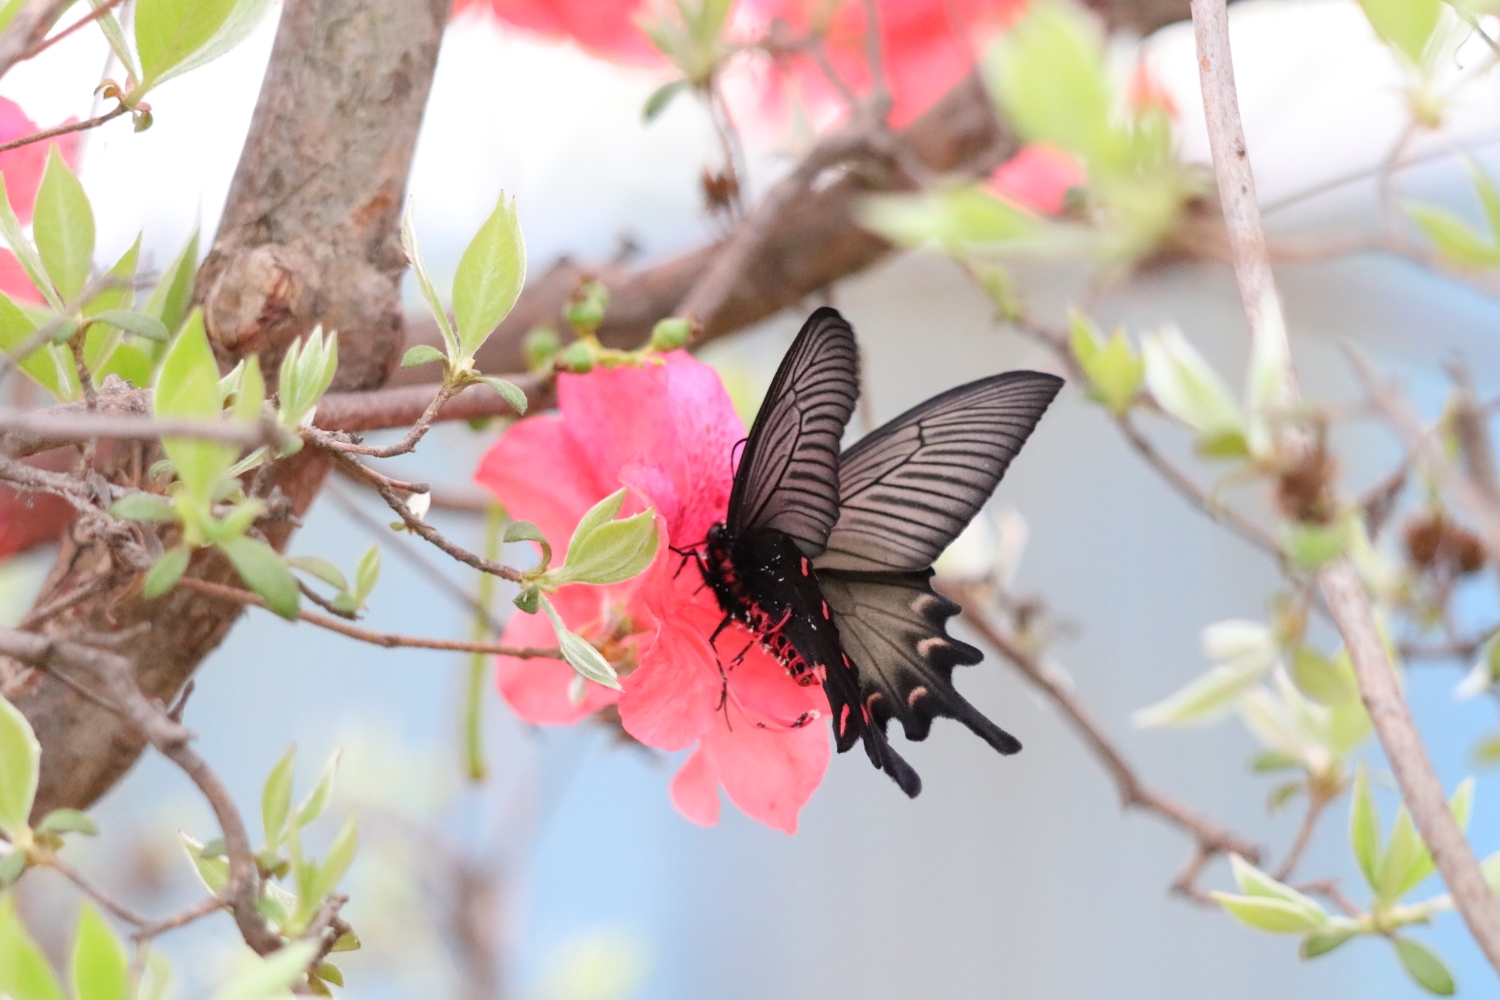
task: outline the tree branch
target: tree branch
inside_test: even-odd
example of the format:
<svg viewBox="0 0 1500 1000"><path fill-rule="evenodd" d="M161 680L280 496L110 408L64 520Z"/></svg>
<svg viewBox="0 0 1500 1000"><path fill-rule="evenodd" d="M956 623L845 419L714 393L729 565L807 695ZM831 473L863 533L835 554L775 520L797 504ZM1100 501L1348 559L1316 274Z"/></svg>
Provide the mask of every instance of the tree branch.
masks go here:
<svg viewBox="0 0 1500 1000"><path fill-rule="evenodd" d="M1500 905L1491 892L1470 845L1452 815L1442 787L1406 705L1393 665L1380 638L1366 593L1348 557L1341 557L1319 573L1320 584L1355 668L1358 687L1416 825L1472 935L1496 971L1500 973ZM1237 101L1225 0L1190 0L1211 151L1237 277L1249 327L1259 353L1281 358L1289 393L1297 393L1285 325L1271 269Z"/></svg>

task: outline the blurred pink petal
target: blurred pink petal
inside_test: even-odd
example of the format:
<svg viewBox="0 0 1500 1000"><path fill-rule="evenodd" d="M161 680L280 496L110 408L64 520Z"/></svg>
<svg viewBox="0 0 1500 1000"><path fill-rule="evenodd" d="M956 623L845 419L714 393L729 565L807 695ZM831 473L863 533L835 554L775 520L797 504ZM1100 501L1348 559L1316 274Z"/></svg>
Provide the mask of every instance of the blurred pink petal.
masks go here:
<svg viewBox="0 0 1500 1000"><path fill-rule="evenodd" d="M453 11L454 18L466 12L485 12L508 24L552 38L564 37L572 40L589 53L613 61L648 65L661 63L663 58L635 23L635 18L644 6L643 0L456 0Z"/></svg>
<svg viewBox="0 0 1500 1000"><path fill-rule="evenodd" d="M40 305L45 301L15 255L8 250L0 250L0 289L14 300L32 303Z"/></svg>
<svg viewBox="0 0 1500 1000"><path fill-rule="evenodd" d="M1068 190L1085 184L1086 178L1078 162L1066 152L1044 144L1033 144L1025 147L1013 157L994 171L989 180L992 186L1013 201L1046 214L1055 215L1063 210Z"/></svg>
<svg viewBox="0 0 1500 1000"><path fill-rule="evenodd" d="M31 219L35 198L51 147L57 145L65 163L76 170L81 133L73 133L50 140L32 143L0 154L0 172L4 177L12 209L23 224ZM40 132L43 128L31 120L14 101L0 97L0 144ZM69 124L77 120L70 118L60 124Z"/></svg>
<svg viewBox="0 0 1500 1000"><path fill-rule="evenodd" d="M575 705L569 695L575 671L565 661L554 659L528 659L500 656L496 658L496 684L502 696L521 719L538 725L571 725L617 700L619 692L592 682L585 682L585 697ZM605 589L581 585L563 587L550 598L565 623L588 638L600 638L612 597ZM511 646L550 647L558 643L550 622L542 612L532 615L517 611L512 616L500 641Z"/></svg>

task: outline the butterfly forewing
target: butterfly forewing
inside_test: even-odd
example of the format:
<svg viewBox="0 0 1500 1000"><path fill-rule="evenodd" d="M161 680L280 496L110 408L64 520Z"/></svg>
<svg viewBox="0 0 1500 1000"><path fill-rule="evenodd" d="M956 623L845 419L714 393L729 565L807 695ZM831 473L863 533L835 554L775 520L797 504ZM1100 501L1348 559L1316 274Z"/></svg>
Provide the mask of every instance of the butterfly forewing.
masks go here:
<svg viewBox="0 0 1500 1000"><path fill-rule="evenodd" d="M741 537L754 529L773 528L791 536L805 555L812 557L822 552L831 529L839 518L838 452L844 429L853 410L858 394L857 350L851 326L834 310L826 307L813 312L780 366L750 433L736 473L728 511L727 526L732 536Z"/></svg>
<svg viewBox="0 0 1500 1000"><path fill-rule="evenodd" d="M1060 388L1063 379L1038 372L1016 371L975 381L932 398L870 433L842 454L839 464L839 514L817 568L878 572L912 572L926 570L983 506Z"/></svg>
<svg viewBox="0 0 1500 1000"><path fill-rule="evenodd" d="M1020 751L1020 742L989 720L957 692L952 683L953 667L978 663L983 658L979 650L946 634L946 621L962 609L930 588L931 570L918 573L863 574L834 571L818 571L823 595L832 610L844 650L857 666L861 699L872 723L883 730L892 718L899 720L908 740L925 740L934 717L943 716L962 722L1002 754Z"/></svg>

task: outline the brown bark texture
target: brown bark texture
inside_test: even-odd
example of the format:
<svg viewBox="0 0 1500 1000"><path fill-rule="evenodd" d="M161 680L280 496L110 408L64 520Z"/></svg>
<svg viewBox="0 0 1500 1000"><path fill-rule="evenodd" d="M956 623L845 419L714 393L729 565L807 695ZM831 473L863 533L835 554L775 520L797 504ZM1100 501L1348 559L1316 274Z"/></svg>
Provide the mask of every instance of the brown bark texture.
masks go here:
<svg viewBox="0 0 1500 1000"><path fill-rule="evenodd" d="M403 341L399 286L405 264L396 224L447 14L446 0L287 0L266 77L216 242L200 273L198 289L216 349L225 363L256 352L271 372L288 343L320 322L340 334L339 388L367 389L380 385ZM97 540L64 538L63 552L38 601L38 608L82 589L89 596L40 625L43 634L124 633L118 651L137 664L139 683L148 697L170 700L238 618L242 608L181 587L154 602L141 599L132 572L117 565L108 547ZM82 698L62 684L38 674L13 700L28 717L44 748L36 815L61 806L85 807L115 783L141 753L145 739L127 720ZM310 448L282 465L276 483L300 514L309 505L328 469ZM238 581L225 561L209 550L196 555L189 573L220 582ZM266 533L274 545L284 545L291 530L278 524ZM141 464L126 461L116 472L122 476Z"/></svg>

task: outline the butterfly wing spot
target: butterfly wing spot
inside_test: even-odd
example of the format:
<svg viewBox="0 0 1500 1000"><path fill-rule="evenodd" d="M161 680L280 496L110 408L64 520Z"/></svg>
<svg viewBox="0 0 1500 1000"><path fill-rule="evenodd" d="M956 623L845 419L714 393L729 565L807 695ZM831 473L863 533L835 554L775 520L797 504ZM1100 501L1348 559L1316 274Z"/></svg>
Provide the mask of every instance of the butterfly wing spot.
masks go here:
<svg viewBox="0 0 1500 1000"><path fill-rule="evenodd" d="M934 594L925 592L919 594L911 603L910 607L913 612L922 615L926 615L929 610L940 603L939 598Z"/></svg>
<svg viewBox="0 0 1500 1000"><path fill-rule="evenodd" d="M826 621L831 618L830 609L825 599L821 604L821 608L823 617Z"/></svg>
<svg viewBox="0 0 1500 1000"><path fill-rule="evenodd" d="M923 686L917 686L912 689L909 694L907 700L909 706L914 708L919 700L928 694L927 688Z"/></svg>
<svg viewBox="0 0 1500 1000"><path fill-rule="evenodd" d="M842 737L845 733L847 729L847 725L850 712L849 705L845 703L841 709L838 727L838 735Z"/></svg>
<svg viewBox="0 0 1500 1000"><path fill-rule="evenodd" d="M916 647L919 654L924 657L930 657L934 650L947 648L949 645L947 638L940 636L932 636L918 641Z"/></svg>
<svg viewBox="0 0 1500 1000"><path fill-rule="evenodd" d="M809 561L806 556L802 556L800 562L801 574L805 577L809 575L810 571L810 566Z"/></svg>

